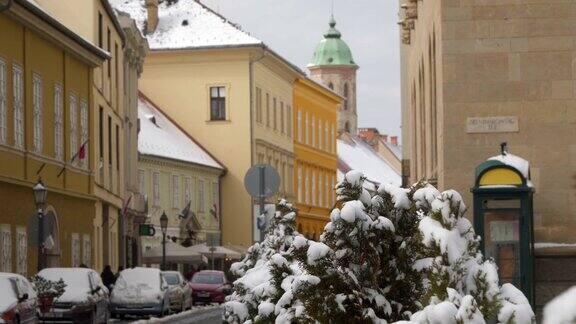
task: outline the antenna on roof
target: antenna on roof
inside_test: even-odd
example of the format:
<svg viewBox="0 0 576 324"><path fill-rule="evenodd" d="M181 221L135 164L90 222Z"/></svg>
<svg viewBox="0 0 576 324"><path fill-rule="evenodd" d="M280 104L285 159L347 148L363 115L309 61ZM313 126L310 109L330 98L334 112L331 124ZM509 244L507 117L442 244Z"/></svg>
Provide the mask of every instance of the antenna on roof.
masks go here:
<svg viewBox="0 0 576 324"><path fill-rule="evenodd" d="M331 17L333 21L334 19L334 0L332 0L331 5Z"/></svg>

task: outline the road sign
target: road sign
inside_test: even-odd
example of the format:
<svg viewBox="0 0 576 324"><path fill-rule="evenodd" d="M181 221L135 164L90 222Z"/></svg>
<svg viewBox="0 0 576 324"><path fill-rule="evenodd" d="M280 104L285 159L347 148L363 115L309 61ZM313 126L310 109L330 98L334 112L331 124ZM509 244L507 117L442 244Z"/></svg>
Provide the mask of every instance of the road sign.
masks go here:
<svg viewBox="0 0 576 324"><path fill-rule="evenodd" d="M34 214L28 218L27 227L27 237L29 246L38 246L38 214ZM44 243L48 237L52 235L54 227L56 226L56 221L55 217L53 213L48 213L43 216L43 229Z"/></svg>
<svg viewBox="0 0 576 324"><path fill-rule="evenodd" d="M265 165L256 165L249 169L244 178L244 184L246 189L252 197L256 198L269 197L277 193L280 185L280 177L276 169L269 165Z"/></svg>
<svg viewBox="0 0 576 324"><path fill-rule="evenodd" d="M139 235L142 236L151 236L149 237L155 236L156 232L156 231L153 225L151 224L140 224L139 229Z"/></svg>

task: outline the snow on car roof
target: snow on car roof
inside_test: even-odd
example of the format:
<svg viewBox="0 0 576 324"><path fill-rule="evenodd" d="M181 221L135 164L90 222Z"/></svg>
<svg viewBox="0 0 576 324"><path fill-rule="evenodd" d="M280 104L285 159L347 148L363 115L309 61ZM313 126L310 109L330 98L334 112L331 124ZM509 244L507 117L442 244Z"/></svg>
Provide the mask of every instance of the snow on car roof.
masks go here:
<svg viewBox="0 0 576 324"><path fill-rule="evenodd" d="M138 138L138 151L142 154L162 157L187 162L194 163L219 169L225 169L222 165L197 143L171 120L155 105L141 94L138 103L138 117L140 121L140 132Z"/></svg>
<svg viewBox="0 0 576 324"><path fill-rule="evenodd" d="M148 40L150 48L154 50L216 47L246 45L261 45L262 41L250 35L238 26L199 2L195 0L181 0L169 6L166 0L158 6L158 25L154 32L145 36ZM110 2L115 9L128 13L136 22L139 29L144 33L147 19L147 12L144 0L111 0Z"/></svg>
<svg viewBox="0 0 576 324"><path fill-rule="evenodd" d="M126 269L121 272L120 277L129 285L133 285L146 284L148 285L156 283L154 286L159 286L160 280L160 275L161 271L156 268L149 268L138 267L130 269Z"/></svg>

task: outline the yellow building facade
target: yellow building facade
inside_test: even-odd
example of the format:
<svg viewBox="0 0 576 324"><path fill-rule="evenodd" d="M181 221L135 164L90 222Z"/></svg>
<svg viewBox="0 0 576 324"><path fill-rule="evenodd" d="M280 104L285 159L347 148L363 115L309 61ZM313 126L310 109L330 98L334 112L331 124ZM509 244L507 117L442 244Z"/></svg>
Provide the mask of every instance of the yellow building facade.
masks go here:
<svg viewBox="0 0 576 324"><path fill-rule="evenodd" d="M92 134L93 140L87 144L95 147L95 153L88 156L95 167L95 178L93 191L97 198L95 203L96 213L94 220L96 254L94 268L100 270L106 265L111 265L114 270L121 264L120 257L121 242L120 231L120 217L124 203L125 193L124 169L125 151L124 138L125 134L124 81L124 56L123 49L125 36L112 8L107 0L37 0L39 5L65 25L110 54L110 58L94 69L92 104L95 108L91 110Z"/></svg>
<svg viewBox="0 0 576 324"><path fill-rule="evenodd" d="M53 242L45 251L47 266L78 266L83 263L90 267L94 264L93 223L95 212L94 179L93 175L94 163L87 159L73 158L77 151L76 143L91 139L93 131L91 119L93 91L91 86L93 81L93 69L108 58L107 54L83 39L32 3L22 0L15 0L7 10L0 13L0 112L0 251L0 271L31 275L37 271L37 247L28 245L28 235L38 235L29 231L29 219L36 217L36 208L31 188L41 179L48 190L45 212L47 217L54 220L54 226L45 229ZM93 154L88 150L87 155Z"/></svg>
<svg viewBox="0 0 576 324"><path fill-rule="evenodd" d="M296 161L294 180L298 212L297 221L298 231L308 237L317 240L329 218L330 212L335 202L335 195L334 188L336 181L337 165L338 161L336 150L338 111L343 99L331 90L307 78L301 78L294 84L294 111L293 118L295 127L294 146Z"/></svg>

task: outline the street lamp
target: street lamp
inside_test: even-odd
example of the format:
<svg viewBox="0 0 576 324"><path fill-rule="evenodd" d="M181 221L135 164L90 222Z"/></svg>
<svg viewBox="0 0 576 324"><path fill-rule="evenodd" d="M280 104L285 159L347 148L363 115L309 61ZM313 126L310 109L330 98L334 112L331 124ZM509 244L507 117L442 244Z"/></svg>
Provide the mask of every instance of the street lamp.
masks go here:
<svg viewBox="0 0 576 324"><path fill-rule="evenodd" d="M42 270L44 266L44 260L43 256L44 252L43 250L44 246L44 207L46 202L47 190L41 180L38 180L37 184L33 188L34 198L37 209L38 217L38 271Z"/></svg>
<svg viewBox="0 0 576 324"><path fill-rule="evenodd" d="M162 262L161 266L162 270L166 270L166 236L168 224L168 218L164 210L160 218L160 223L162 234Z"/></svg>

